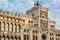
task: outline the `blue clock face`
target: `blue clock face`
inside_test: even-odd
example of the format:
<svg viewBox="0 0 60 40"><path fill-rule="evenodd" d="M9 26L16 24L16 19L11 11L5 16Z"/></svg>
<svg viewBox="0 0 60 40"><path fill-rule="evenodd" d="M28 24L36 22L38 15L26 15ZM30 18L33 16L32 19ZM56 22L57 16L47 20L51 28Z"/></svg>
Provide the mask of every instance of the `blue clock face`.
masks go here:
<svg viewBox="0 0 60 40"><path fill-rule="evenodd" d="M42 34L42 39L46 39L46 35L44 34Z"/></svg>

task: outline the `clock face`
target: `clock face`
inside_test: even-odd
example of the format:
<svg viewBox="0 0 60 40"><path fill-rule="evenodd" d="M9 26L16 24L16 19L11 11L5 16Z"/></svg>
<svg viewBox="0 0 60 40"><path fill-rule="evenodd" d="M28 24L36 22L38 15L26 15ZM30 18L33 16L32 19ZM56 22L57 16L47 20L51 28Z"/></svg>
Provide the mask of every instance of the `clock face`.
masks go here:
<svg viewBox="0 0 60 40"><path fill-rule="evenodd" d="M46 39L46 35L44 34L42 34L42 39Z"/></svg>

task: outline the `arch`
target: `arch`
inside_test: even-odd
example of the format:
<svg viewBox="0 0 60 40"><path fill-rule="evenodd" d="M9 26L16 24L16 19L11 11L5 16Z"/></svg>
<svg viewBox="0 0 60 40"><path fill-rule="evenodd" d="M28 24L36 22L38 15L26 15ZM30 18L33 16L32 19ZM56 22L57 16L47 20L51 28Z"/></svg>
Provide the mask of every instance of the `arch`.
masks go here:
<svg viewBox="0 0 60 40"><path fill-rule="evenodd" d="M9 27L9 23L7 21L7 23Z"/></svg>
<svg viewBox="0 0 60 40"><path fill-rule="evenodd" d="M1 36L5 38L5 35L3 35Z"/></svg>
<svg viewBox="0 0 60 40"><path fill-rule="evenodd" d="M17 36L14 37L17 38Z"/></svg>
<svg viewBox="0 0 60 40"><path fill-rule="evenodd" d="M20 26L22 25L18 24L19 27L22 27Z"/></svg>
<svg viewBox="0 0 60 40"><path fill-rule="evenodd" d="M9 36L7 34L6 39L7 40L9 40Z"/></svg>
<svg viewBox="0 0 60 40"><path fill-rule="evenodd" d="M18 29L20 33L21 26L22 25L18 24Z"/></svg>
<svg viewBox="0 0 60 40"><path fill-rule="evenodd" d="M0 22L0 31L1 29L1 20Z"/></svg>
<svg viewBox="0 0 60 40"><path fill-rule="evenodd" d="M13 36L9 37L12 38L13 38Z"/></svg>
<svg viewBox="0 0 60 40"><path fill-rule="evenodd" d="M16 38L17 38L17 36L13 37Z"/></svg>
<svg viewBox="0 0 60 40"><path fill-rule="evenodd" d="M5 27L5 22L4 21L2 22L4 27Z"/></svg>
<svg viewBox="0 0 60 40"><path fill-rule="evenodd" d="M28 20L28 23L30 23L30 20Z"/></svg>
<svg viewBox="0 0 60 40"><path fill-rule="evenodd" d="M13 36L9 36L11 37L8 39L13 40Z"/></svg>
<svg viewBox="0 0 60 40"><path fill-rule="evenodd" d="M5 30L8 31L9 31L9 24L10 23L6 22Z"/></svg>
<svg viewBox="0 0 60 40"><path fill-rule="evenodd" d="M12 27L12 32L13 30L13 23L11 23Z"/></svg>
<svg viewBox="0 0 60 40"><path fill-rule="evenodd" d="M17 32L17 24L15 24L15 32Z"/></svg>
<svg viewBox="0 0 60 40"><path fill-rule="evenodd" d="M0 40L1 40L1 34L0 36Z"/></svg>
<svg viewBox="0 0 60 40"><path fill-rule="evenodd" d="M11 24L13 28L13 23L11 23Z"/></svg>
<svg viewBox="0 0 60 40"><path fill-rule="evenodd" d="M15 24L15 27L17 27L17 24Z"/></svg>
<svg viewBox="0 0 60 40"><path fill-rule="evenodd" d="M13 30L13 23L10 23L9 30L10 31L12 32Z"/></svg>
<svg viewBox="0 0 60 40"><path fill-rule="evenodd" d="M14 36L14 39L17 40L17 36Z"/></svg>
<svg viewBox="0 0 60 40"><path fill-rule="evenodd" d="M20 39L20 37L17 38Z"/></svg>
<svg viewBox="0 0 60 40"><path fill-rule="evenodd" d="M5 26L5 22L3 20L3 22Z"/></svg>
<svg viewBox="0 0 60 40"><path fill-rule="evenodd" d="M2 35L2 40L5 40L6 38L6 36L4 35Z"/></svg>
<svg viewBox="0 0 60 40"><path fill-rule="evenodd" d="M0 23L1 25L1 20Z"/></svg>
<svg viewBox="0 0 60 40"><path fill-rule="evenodd" d="M1 34L0 37L1 39Z"/></svg>
<svg viewBox="0 0 60 40"><path fill-rule="evenodd" d="M8 34L6 37L9 38Z"/></svg>
<svg viewBox="0 0 60 40"><path fill-rule="evenodd" d="M18 40L21 40L21 37L18 37Z"/></svg>
<svg viewBox="0 0 60 40"><path fill-rule="evenodd" d="M2 28L5 32L5 22L4 21L2 22L3 28Z"/></svg>

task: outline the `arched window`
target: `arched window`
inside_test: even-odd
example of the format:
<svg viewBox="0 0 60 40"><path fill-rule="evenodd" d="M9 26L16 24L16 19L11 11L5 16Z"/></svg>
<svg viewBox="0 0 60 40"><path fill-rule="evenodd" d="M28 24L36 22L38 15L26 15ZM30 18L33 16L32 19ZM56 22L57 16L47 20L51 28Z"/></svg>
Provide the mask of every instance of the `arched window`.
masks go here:
<svg viewBox="0 0 60 40"><path fill-rule="evenodd" d="M27 22L30 23L30 20Z"/></svg>
<svg viewBox="0 0 60 40"><path fill-rule="evenodd" d="M19 23L18 26L17 31L20 32L21 25Z"/></svg>
<svg viewBox="0 0 60 40"><path fill-rule="evenodd" d="M12 37L11 35L10 40L13 40L13 36Z"/></svg>
<svg viewBox="0 0 60 40"><path fill-rule="evenodd" d="M32 12L32 16L34 19L34 14Z"/></svg>
<svg viewBox="0 0 60 40"><path fill-rule="evenodd" d="M33 21L30 22L33 23Z"/></svg>
<svg viewBox="0 0 60 40"><path fill-rule="evenodd" d="M13 32L15 32L15 23L13 27Z"/></svg>
<svg viewBox="0 0 60 40"><path fill-rule="evenodd" d="M22 21L25 22L25 20Z"/></svg>
<svg viewBox="0 0 60 40"><path fill-rule="evenodd" d="M10 31L12 32L12 25L14 24L10 23L9 30Z"/></svg>
<svg viewBox="0 0 60 40"><path fill-rule="evenodd" d="M0 40L1 40L1 34L0 36Z"/></svg>
<svg viewBox="0 0 60 40"><path fill-rule="evenodd" d="M5 40L5 35L3 35L2 38L2 40Z"/></svg>
<svg viewBox="0 0 60 40"><path fill-rule="evenodd" d="M3 22L2 26L5 26L5 22Z"/></svg>
<svg viewBox="0 0 60 40"><path fill-rule="evenodd" d="M5 30L8 31L9 31L9 23L7 21Z"/></svg>
<svg viewBox="0 0 60 40"><path fill-rule="evenodd" d="M18 37L18 40L21 40L21 37Z"/></svg>
<svg viewBox="0 0 60 40"><path fill-rule="evenodd" d="M11 28L13 33L13 23L11 23L11 27L12 26Z"/></svg>
<svg viewBox="0 0 60 40"><path fill-rule="evenodd" d="M15 32L17 32L17 24L15 24Z"/></svg>
<svg viewBox="0 0 60 40"><path fill-rule="evenodd" d="M7 21L7 26L9 26L9 23Z"/></svg>
<svg viewBox="0 0 60 40"><path fill-rule="evenodd" d="M24 40L29 40L29 35L24 34L26 35L24 35ZM33 40L35 40L34 38Z"/></svg>
<svg viewBox="0 0 60 40"><path fill-rule="evenodd" d="M6 40L9 40L9 36L6 36Z"/></svg>
<svg viewBox="0 0 60 40"><path fill-rule="evenodd" d="M5 31L5 22L2 22L2 28L1 26L2 31Z"/></svg>
<svg viewBox="0 0 60 40"><path fill-rule="evenodd" d="M15 35L14 40L17 40L17 37Z"/></svg>
<svg viewBox="0 0 60 40"><path fill-rule="evenodd" d="M0 31L1 29L1 20L0 22Z"/></svg>

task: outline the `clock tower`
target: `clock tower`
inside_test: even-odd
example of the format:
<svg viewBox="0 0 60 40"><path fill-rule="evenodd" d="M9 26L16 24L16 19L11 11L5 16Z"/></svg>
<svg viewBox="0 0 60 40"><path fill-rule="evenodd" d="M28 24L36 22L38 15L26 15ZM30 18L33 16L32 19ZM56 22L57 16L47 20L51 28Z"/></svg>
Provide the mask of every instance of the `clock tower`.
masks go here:
<svg viewBox="0 0 60 40"><path fill-rule="evenodd" d="M43 7L39 4L38 0L35 4L34 2L34 7L32 7L29 11L28 9L26 14L32 16L32 17L34 20L36 24L38 24L40 34L39 32L39 35L41 40L48 40L47 36L45 35L48 35L48 8Z"/></svg>

